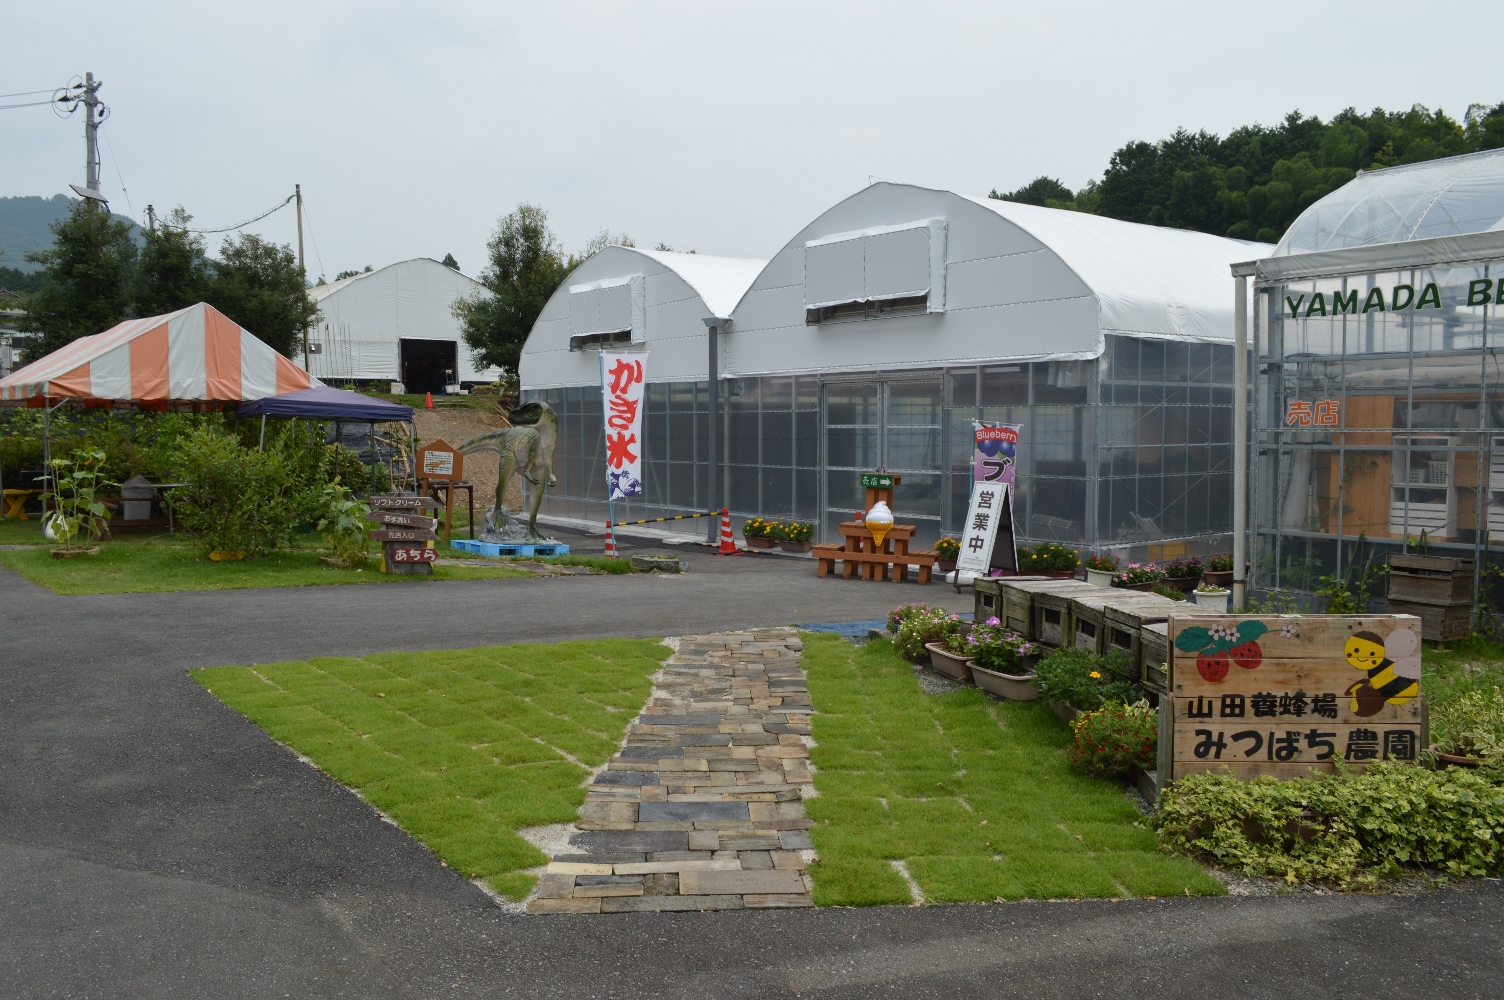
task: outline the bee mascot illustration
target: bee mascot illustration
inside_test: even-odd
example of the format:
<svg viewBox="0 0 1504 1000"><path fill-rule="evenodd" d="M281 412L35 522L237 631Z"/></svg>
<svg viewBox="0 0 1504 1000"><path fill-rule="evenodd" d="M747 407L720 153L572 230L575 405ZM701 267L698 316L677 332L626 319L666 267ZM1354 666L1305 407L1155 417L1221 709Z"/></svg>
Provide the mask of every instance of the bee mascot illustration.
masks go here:
<svg viewBox="0 0 1504 1000"><path fill-rule="evenodd" d="M1416 633L1408 629L1396 629L1385 639L1372 632L1358 632L1347 639L1344 649L1345 657L1350 666L1365 673L1365 677L1353 683L1345 693L1351 697L1351 711L1362 718L1377 715L1386 704L1401 705L1418 696L1421 673L1420 643Z"/></svg>

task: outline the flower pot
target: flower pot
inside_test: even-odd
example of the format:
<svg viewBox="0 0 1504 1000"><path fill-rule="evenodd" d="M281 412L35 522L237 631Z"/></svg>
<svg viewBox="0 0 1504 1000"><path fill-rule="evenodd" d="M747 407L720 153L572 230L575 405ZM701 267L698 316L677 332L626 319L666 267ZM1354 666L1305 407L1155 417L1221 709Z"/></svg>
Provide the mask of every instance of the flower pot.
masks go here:
<svg viewBox="0 0 1504 1000"><path fill-rule="evenodd" d="M1227 588L1233 582L1233 570L1226 571L1206 571L1203 575L1204 582L1210 585Z"/></svg>
<svg viewBox="0 0 1504 1000"><path fill-rule="evenodd" d="M1052 713L1063 722L1067 724L1073 723L1078 716L1082 714L1080 709L1051 700L1048 704Z"/></svg>
<svg viewBox="0 0 1504 1000"><path fill-rule="evenodd" d="M746 544L749 548L760 549L773 549L777 543L774 539L758 536L745 537Z"/></svg>
<svg viewBox="0 0 1504 1000"><path fill-rule="evenodd" d="M1151 592L1159 581L1150 581L1146 582L1133 584L1116 584L1121 589L1139 592Z"/></svg>
<svg viewBox="0 0 1504 1000"><path fill-rule="evenodd" d="M965 656L952 653L935 643L928 643L924 646L930 653L931 666L938 672L962 682L968 682L972 680L970 659Z"/></svg>
<svg viewBox="0 0 1504 1000"><path fill-rule="evenodd" d="M943 559L937 559L936 568L943 573L948 573L956 570L957 560L953 559Z"/></svg>
<svg viewBox="0 0 1504 1000"><path fill-rule="evenodd" d="M778 540L777 544L780 549L786 552L795 553L807 553L811 551L813 544L809 541Z"/></svg>
<svg viewBox="0 0 1504 1000"><path fill-rule="evenodd" d="M1024 674L1010 674L981 667L973 663L971 667L973 680L979 688L1002 699L1016 701L1030 701L1037 700L1039 696L1038 690L1032 682L1033 676L1032 671Z"/></svg>
<svg viewBox="0 0 1504 1000"><path fill-rule="evenodd" d="M1479 758L1469 756L1449 754L1438 751L1438 744L1432 744L1429 748L1436 758L1439 767L1477 768L1480 764Z"/></svg>
<svg viewBox="0 0 1504 1000"><path fill-rule="evenodd" d="M1069 570L1047 570L1033 571L1035 575L1058 579L1074 579L1076 575L1076 570L1073 569Z"/></svg>
<svg viewBox="0 0 1504 1000"><path fill-rule="evenodd" d="M1230 592L1224 591L1213 593L1194 591L1193 595L1197 606L1216 613L1227 614L1229 605Z"/></svg>
<svg viewBox="0 0 1504 1000"><path fill-rule="evenodd" d="M1183 592L1192 592L1200 581L1200 576L1191 576L1187 577L1179 577L1167 578L1162 582L1167 587L1181 590Z"/></svg>
<svg viewBox="0 0 1504 1000"><path fill-rule="evenodd" d="M1086 571L1086 579L1089 584L1097 587L1108 588L1112 586L1113 573L1110 571L1101 571L1088 568Z"/></svg>

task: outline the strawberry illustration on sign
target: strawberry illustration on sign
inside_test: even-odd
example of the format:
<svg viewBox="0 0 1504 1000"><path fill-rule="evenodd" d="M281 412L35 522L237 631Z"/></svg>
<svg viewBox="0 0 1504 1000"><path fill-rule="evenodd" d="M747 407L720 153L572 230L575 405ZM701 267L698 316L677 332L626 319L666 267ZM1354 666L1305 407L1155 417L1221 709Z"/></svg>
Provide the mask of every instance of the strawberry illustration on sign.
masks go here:
<svg viewBox="0 0 1504 1000"><path fill-rule="evenodd" d="M1267 626L1257 621L1245 621L1234 625L1194 626L1186 629L1177 636L1175 644L1180 651L1197 653L1197 670L1206 681L1216 683L1223 681L1228 675L1232 662L1245 669L1255 669L1262 663L1263 653L1257 639L1268 631Z"/></svg>

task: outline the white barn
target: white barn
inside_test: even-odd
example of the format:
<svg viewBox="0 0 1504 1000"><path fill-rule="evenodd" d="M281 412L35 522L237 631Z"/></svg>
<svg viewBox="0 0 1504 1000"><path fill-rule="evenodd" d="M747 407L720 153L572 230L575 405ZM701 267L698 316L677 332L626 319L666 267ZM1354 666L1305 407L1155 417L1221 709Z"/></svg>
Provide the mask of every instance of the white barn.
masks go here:
<svg viewBox="0 0 1504 1000"><path fill-rule="evenodd" d="M312 375L334 385L351 380L402 381L409 392L443 391L446 381L463 383L492 382L501 376L500 368L476 368L462 338L460 325L451 308L458 298L489 294L481 283L431 258L416 258L312 288L309 294L321 310L317 327L309 331L309 365Z"/></svg>

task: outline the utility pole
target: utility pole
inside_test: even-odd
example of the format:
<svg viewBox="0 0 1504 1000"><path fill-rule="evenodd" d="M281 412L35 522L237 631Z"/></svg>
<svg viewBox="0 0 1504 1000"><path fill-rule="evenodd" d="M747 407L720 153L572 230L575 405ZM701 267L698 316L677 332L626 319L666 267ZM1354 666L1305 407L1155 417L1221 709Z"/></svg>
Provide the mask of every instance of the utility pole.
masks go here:
<svg viewBox="0 0 1504 1000"><path fill-rule="evenodd" d="M85 77L84 93L82 99L85 109L86 167L86 189L94 193L93 197L87 199L92 203L104 201L100 190L100 168L101 164L98 145L98 128L103 119L99 116L100 103L98 91L102 85L102 81L96 81L91 71Z"/></svg>
<svg viewBox="0 0 1504 1000"><path fill-rule="evenodd" d="M156 231L156 219L154 211L154 206L148 203L147 210L147 215L150 233L155 235Z"/></svg>
<svg viewBox="0 0 1504 1000"><path fill-rule="evenodd" d="M304 251L303 218L303 201L300 182L295 187L300 275L304 283L306 292L306 265ZM302 332L304 364L305 370L311 373L307 331L306 325Z"/></svg>

